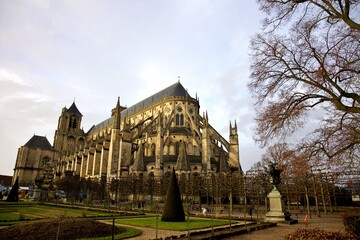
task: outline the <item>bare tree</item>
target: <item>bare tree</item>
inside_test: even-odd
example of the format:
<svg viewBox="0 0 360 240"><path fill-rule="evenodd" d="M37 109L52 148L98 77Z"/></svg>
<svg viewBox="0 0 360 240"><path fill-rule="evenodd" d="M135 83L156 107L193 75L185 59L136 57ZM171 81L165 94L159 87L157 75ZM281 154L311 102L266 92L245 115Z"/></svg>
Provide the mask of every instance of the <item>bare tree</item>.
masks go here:
<svg viewBox="0 0 360 240"><path fill-rule="evenodd" d="M360 30L360 24L357 22L358 18L357 12L359 3L358 1L350 0L340 0L336 1L322 0L257 0L261 10L267 13L270 17L265 19L264 23L265 27L270 27L273 29L277 28L285 23L295 17L300 21L306 21L309 19L316 19L317 22L325 21L329 23L335 23L340 21L342 22L351 28Z"/></svg>
<svg viewBox="0 0 360 240"><path fill-rule="evenodd" d="M257 119L256 139L264 147L276 137L284 138L290 135L307 123L307 115L316 111L317 115L321 115L321 120L319 126L303 143L312 148L312 152L322 152L327 158L340 160L349 159L350 163L359 162L360 130L360 26L359 22L360 2L348 0L331 1L325 0L258 0L261 9L267 13L268 17L264 22L263 32L253 37L251 43L251 81L248 86L257 102Z"/></svg>

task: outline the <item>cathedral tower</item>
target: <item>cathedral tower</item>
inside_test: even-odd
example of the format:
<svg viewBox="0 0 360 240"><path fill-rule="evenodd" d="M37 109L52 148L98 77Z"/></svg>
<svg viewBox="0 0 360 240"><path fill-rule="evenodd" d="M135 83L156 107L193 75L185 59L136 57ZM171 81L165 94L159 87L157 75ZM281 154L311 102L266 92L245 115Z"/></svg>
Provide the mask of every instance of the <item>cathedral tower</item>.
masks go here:
<svg viewBox="0 0 360 240"><path fill-rule="evenodd" d="M230 146L229 155L229 161L230 167L236 169L234 170L239 170L241 171L239 155L239 147L238 136L236 120L233 128L230 120L230 131L229 142Z"/></svg>
<svg viewBox="0 0 360 240"><path fill-rule="evenodd" d="M69 162L67 158L71 155L80 150L84 148L85 142L85 134L81 127L82 115L76 105L74 101L68 110L66 107L63 108L60 116L58 122L57 130L55 131L53 147L56 152L55 163L57 166L57 172L63 172L68 166ZM75 161L74 167L77 163Z"/></svg>
<svg viewBox="0 0 360 240"><path fill-rule="evenodd" d="M58 121L58 126L55 132L54 143L54 149L61 154L65 154L70 151L75 149L77 137L83 135L83 131L80 128L82 119L82 115L76 106L74 101L68 110L66 107L64 107Z"/></svg>

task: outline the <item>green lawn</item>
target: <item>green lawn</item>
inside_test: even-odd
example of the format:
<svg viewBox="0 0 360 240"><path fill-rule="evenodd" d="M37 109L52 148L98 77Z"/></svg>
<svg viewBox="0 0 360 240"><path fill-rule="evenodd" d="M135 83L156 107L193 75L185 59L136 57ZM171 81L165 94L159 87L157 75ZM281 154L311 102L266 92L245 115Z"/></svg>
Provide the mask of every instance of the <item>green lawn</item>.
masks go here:
<svg viewBox="0 0 360 240"><path fill-rule="evenodd" d="M121 226L123 227L120 227L125 229L125 232L118 234L114 236L114 239L124 239L133 237L141 234L141 231L137 229L129 227ZM108 237L91 238L86 238L80 240L111 240L112 238L112 236L106 236Z"/></svg>
<svg viewBox="0 0 360 240"><path fill-rule="evenodd" d="M225 225L229 224L229 220L224 220L214 219L212 224L212 219L194 218L191 217L189 223L189 229L191 229L210 228L212 225L215 226ZM146 218L134 218L120 219L116 219L116 223L119 224L125 224L135 226L154 228L156 228L156 217L148 217ZM160 221L160 216L158 219L158 227L159 229L170 230L180 231L187 230L188 228L188 223L187 221L183 222L164 222ZM233 220L232 223L236 223Z"/></svg>
<svg viewBox="0 0 360 240"><path fill-rule="evenodd" d="M5 211L0 211L0 220L17 220L12 216L19 215L21 213L25 219L40 218L54 218L63 216L68 217L76 217L91 216L95 216L106 215L106 214L99 212L84 210L75 209L67 208L59 208L48 206L36 205L38 206L25 207L19 206L10 208Z"/></svg>
<svg viewBox="0 0 360 240"><path fill-rule="evenodd" d="M71 208L52 206L35 204L27 205L18 204L10 205L5 205L3 203L0 207L0 226L18 223L19 220L30 220L44 218L72 217L87 217L96 218L101 216L105 216L112 217L113 213L97 211L82 209Z"/></svg>
<svg viewBox="0 0 360 240"><path fill-rule="evenodd" d="M0 214L0 221L16 221L21 219L25 219L29 220L36 219L36 217L26 215L20 212L3 212L1 213Z"/></svg>

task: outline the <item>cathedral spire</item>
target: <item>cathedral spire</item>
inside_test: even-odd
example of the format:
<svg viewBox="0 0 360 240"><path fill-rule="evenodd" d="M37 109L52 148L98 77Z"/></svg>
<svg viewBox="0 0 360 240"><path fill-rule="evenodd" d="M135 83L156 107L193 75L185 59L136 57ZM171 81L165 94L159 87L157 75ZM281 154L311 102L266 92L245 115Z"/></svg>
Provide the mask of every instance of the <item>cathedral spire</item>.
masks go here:
<svg viewBox="0 0 360 240"><path fill-rule="evenodd" d="M121 109L120 102L120 97L118 97L117 103L115 108L113 109L112 114L114 118L113 127L115 129L120 129L120 116L121 118L120 113Z"/></svg>
<svg viewBox="0 0 360 240"><path fill-rule="evenodd" d="M234 126L231 125L231 121L230 123L230 127L229 142L230 146L229 151L229 163L230 167L234 169L241 170L240 160L239 153L239 141L238 139L237 124L235 119Z"/></svg>

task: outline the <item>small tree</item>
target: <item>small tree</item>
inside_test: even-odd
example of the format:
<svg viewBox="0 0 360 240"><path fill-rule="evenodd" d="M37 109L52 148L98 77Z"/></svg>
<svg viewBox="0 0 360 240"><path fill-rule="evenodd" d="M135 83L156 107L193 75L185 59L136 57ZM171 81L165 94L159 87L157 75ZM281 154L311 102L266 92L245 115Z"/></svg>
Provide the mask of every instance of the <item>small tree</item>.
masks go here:
<svg viewBox="0 0 360 240"><path fill-rule="evenodd" d="M18 202L19 200L18 193L19 187L18 178L16 178L16 180L12 188L11 189L9 194L6 200L6 202Z"/></svg>
<svg viewBox="0 0 360 240"><path fill-rule="evenodd" d="M185 215L181 199L180 191L179 188L174 168L173 170L170 182L167 191L165 203L161 219L161 221L172 222L184 222L185 220Z"/></svg>

